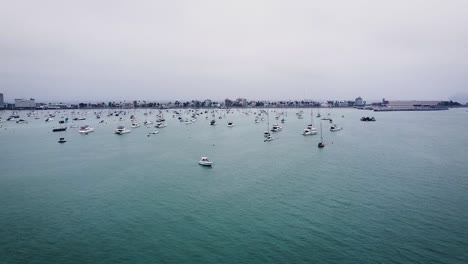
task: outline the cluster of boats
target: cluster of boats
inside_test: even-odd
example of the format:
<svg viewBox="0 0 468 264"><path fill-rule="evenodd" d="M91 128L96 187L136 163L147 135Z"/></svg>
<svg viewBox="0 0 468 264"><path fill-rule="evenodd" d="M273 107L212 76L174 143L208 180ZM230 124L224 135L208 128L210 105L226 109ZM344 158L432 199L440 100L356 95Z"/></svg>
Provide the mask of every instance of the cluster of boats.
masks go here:
<svg viewBox="0 0 468 264"><path fill-rule="evenodd" d="M254 122L258 123L266 120L266 129L263 134L264 136L264 142L269 142L275 140L274 134L282 131L283 127L278 124L286 122L287 112L282 110L277 111L258 109L259 110L250 109L241 112L247 116L253 113L255 116ZM202 116L209 120L209 125L212 126L218 125L219 119L227 118L226 115L234 112L236 110L228 109L209 109L205 110L195 109L181 109L179 110L173 110L172 118L177 118L179 121L188 125L195 123ZM149 136L159 133L158 129L166 127L164 112L168 113L171 110L157 110L156 119L154 122L147 119L151 111L144 113L145 121L140 124L135 115L137 110L133 110L134 114L130 115L130 129L120 124L113 132L115 135L122 135L131 133L133 129L137 129L143 125L150 129L153 125L155 129L146 135ZM63 124L63 126L53 128L52 132L60 132L67 131L67 128L79 128L78 132L85 135L94 132L94 128L88 125L83 125L79 126L76 122L66 127L69 119L66 115L61 117L59 124ZM320 122L320 132L314 124L314 114L312 109L310 109L310 123L301 131L303 136L321 135L319 147L325 147L322 136L322 122ZM89 119L89 112L78 112L72 111L65 114L71 114L70 120L77 121L83 121ZM113 116L118 117L118 121L124 121L124 115L128 114L130 110L115 110L107 112L108 117ZM26 120L21 119L19 115L15 113L8 118L9 121L15 121L18 123L26 123ZM47 114L45 121L50 122L54 120L56 114L62 113L59 111ZM332 124L329 131L336 132L344 129L336 124ZM96 119L101 119L99 123L105 123L101 118L101 115L105 115L104 111L94 112ZM270 127L270 113L275 113L274 119L279 120ZM297 119L304 119L304 110L300 110L296 113ZM28 113L28 117L34 117L39 120L38 112ZM329 113L328 116L321 119L333 123ZM228 121L226 126L230 128L234 127L234 122ZM363 118L362 121L375 121L375 118ZM60 143L66 142L65 138L60 138ZM320 112L318 112L316 117L321 118ZM5 121L0 119L0 123Z"/></svg>

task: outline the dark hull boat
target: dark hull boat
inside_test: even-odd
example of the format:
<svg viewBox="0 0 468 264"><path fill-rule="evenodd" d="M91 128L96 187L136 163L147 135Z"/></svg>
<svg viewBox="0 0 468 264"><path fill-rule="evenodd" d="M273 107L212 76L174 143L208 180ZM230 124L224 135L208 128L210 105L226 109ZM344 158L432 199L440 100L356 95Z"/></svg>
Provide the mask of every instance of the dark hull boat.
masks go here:
<svg viewBox="0 0 468 264"><path fill-rule="evenodd" d="M62 127L58 128L53 128L53 130L51 131L55 132L59 132L66 131L67 127Z"/></svg>

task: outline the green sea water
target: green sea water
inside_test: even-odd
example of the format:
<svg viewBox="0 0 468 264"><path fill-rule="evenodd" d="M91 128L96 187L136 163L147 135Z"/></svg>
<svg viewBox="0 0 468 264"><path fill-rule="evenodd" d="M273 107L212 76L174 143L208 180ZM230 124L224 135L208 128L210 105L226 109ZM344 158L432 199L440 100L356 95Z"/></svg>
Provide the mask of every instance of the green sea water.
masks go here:
<svg viewBox="0 0 468 264"><path fill-rule="evenodd" d="M159 129L159 134L147 136L155 128L140 127L123 136L114 135L113 130L120 124L130 127L129 114L135 114L140 121L157 119L154 111L146 117L141 109L123 116L124 122L115 116L107 117L108 109L101 114L104 124L94 117L95 110L89 110L84 121L69 122L67 132L52 133L62 116L72 118L72 111L59 112L51 123L44 122L46 111L37 112L40 119L25 116L28 112L19 113L29 124L0 123L0 263L468 263L468 113L465 109L431 112L406 112L378 113L349 109L320 110L323 117L329 115L344 130L330 133L328 121L323 121L323 136L327 146L323 149L317 149L320 136L302 136L301 132L310 121L309 110L304 108L304 119L298 119L295 114L299 109L288 109L284 125L274 119L275 111L270 113L270 124L279 123L284 130L274 134L275 141L264 142L263 132L266 128L266 121L255 124L253 111L249 116L235 109L218 120L217 126L210 126L204 114L195 123L187 125L173 117L171 111L165 114L167 127ZM91 125L96 131L88 135L80 135L77 128L69 128L73 123ZM208 156L214 163L213 168L200 167L197 163L201 156ZM361 116L376 116L377 122L360 122ZM66 137L67 143L57 144L58 137ZM234 121L235 127L228 128L227 121ZM10 113L5 111L0 116L5 120ZM314 117L315 124L319 127L320 119Z"/></svg>

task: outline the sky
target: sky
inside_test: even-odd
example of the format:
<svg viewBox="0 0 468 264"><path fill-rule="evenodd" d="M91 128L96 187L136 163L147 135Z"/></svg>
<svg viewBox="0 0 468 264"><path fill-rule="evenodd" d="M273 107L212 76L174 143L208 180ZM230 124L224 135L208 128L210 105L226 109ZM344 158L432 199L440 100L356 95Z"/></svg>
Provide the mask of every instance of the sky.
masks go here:
<svg viewBox="0 0 468 264"><path fill-rule="evenodd" d="M211 0L82 0L78 1L58 0L0 0L0 91L7 101L16 98L35 98L40 101L77 101L206 99L242 98L275 100L284 99L327 99L346 100L361 96L364 100L395 99L442 100L457 98L468 99L468 1L464 0L321 0L239 0L233 1Z"/></svg>

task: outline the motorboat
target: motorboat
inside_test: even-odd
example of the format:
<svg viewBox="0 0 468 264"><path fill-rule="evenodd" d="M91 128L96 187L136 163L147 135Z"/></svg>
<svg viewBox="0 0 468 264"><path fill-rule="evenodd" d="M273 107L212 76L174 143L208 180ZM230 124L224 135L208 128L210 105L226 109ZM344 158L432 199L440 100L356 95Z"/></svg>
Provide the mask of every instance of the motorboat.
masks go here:
<svg viewBox="0 0 468 264"><path fill-rule="evenodd" d="M114 130L114 133L120 135L126 134L131 132L132 131L128 129L123 126L118 126L117 129Z"/></svg>
<svg viewBox="0 0 468 264"><path fill-rule="evenodd" d="M23 119L20 119L15 122L18 124L23 124L27 123L27 121Z"/></svg>
<svg viewBox="0 0 468 264"><path fill-rule="evenodd" d="M80 127L79 131L77 131L81 134L88 134L94 131L94 128L91 127L87 125Z"/></svg>
<svg viewBox="0 0 468 264"><path fill-rule="evenodd" d="M200 161L199 162L200 165L205 166L211 167L212 165L212 161L211 161L206 157L201 157Z"/></svg>
<svg viewBox="0 0 468 264"><path fill-rule="evenodd" d="M160 132L156 129L149 134L157 134Z"/></svg>
<svg viewBox="0 0 468 264"><path fill-rule="evenodd" d="M375 117L363 117L359 120L364 121L376 121Z"/></svg>
<svg viewBox="0 0 468 264"><path fill-rule="evenodd" d="M266 139L268 137L271 136L270 132L268 131L264 131L264 132L263 134Z"/></svg>
<svg viewBox="0 0 468 264"><path fill-rule="evenodd" d="M58 143L65 143L66 142L65 138L59 138Z"/></svg>
<svg viewBox="0 0 468 264"><path fill-rule="evenodd" d="M343 129L343 128L338 126L335 124L334 124L330 127L330 131L333 132L339 131Z"/></svg>
<svg viewBox="0 0 468 264"><path fill-rule="evenodd" d="M58 128L54 128L53 127L52 132L59 132L66 131L67 127L60 127Z"/></svg>
<svg viewBox="0 0 468 264"><path fill-rule="evenodd" d="M186 119L184 123L187 124L192 124L192 122L190 120Z"/></svg>
<svg viewBox="0 0 468 264"><path fill-rule="evenodd" d="M214 119L210 121L210 125L216 125L216 121Z"/></svg>
<svg viewBox="0 0 468 264"><path fill-rule="evenodd" d="M234 126L233 122L228 122L227 126L229 127L233 127Z"/></svg>
<svg viewBox="0 0 468 264"><path fill-rule="evenodd" d="M155 128L160 128L167 127L167 124L160 122L158 122L155 126Z"/></svg>
<svg viewBox="0 0 468 264"><path fill-rule="evenodd" d="M154 123L151 121L146 121L145 120L144 125L149 125Z"/></svg>
<svg viewBox="0 0 468 264"><path fill-rule="evenodd" d="M282 126L281 128L278 124L274 124L271 129L272 132L278 132L282 130Z"/></svg>
<svg viewBox="0 0 468 264"><path fill-rule="evenodd" d="M305 130L304 128L302 135L307 136L312 135L316 135L317 133L317 131L310 128L306 128Z"/></svg>
<svg viewBox="0 0 468 264"><path fill-rule="evenodd" d="M54 119L49 117L45 119L45 123L46 122L54 121L52 120Z"/></svg>
<svg viewBox="0 0 468 264"><path fill-rule="evenodd" d="M266 142L274 140L273 136L269 135L268 137L265 137L267 138L263 141Z"/></svg>
<svg viewBox="0 0 468 264"><path fill-rule="evenodd" d="M131 126L132 128L136 128L140 127L140 124L137 122L132 122Z"/></svg>

